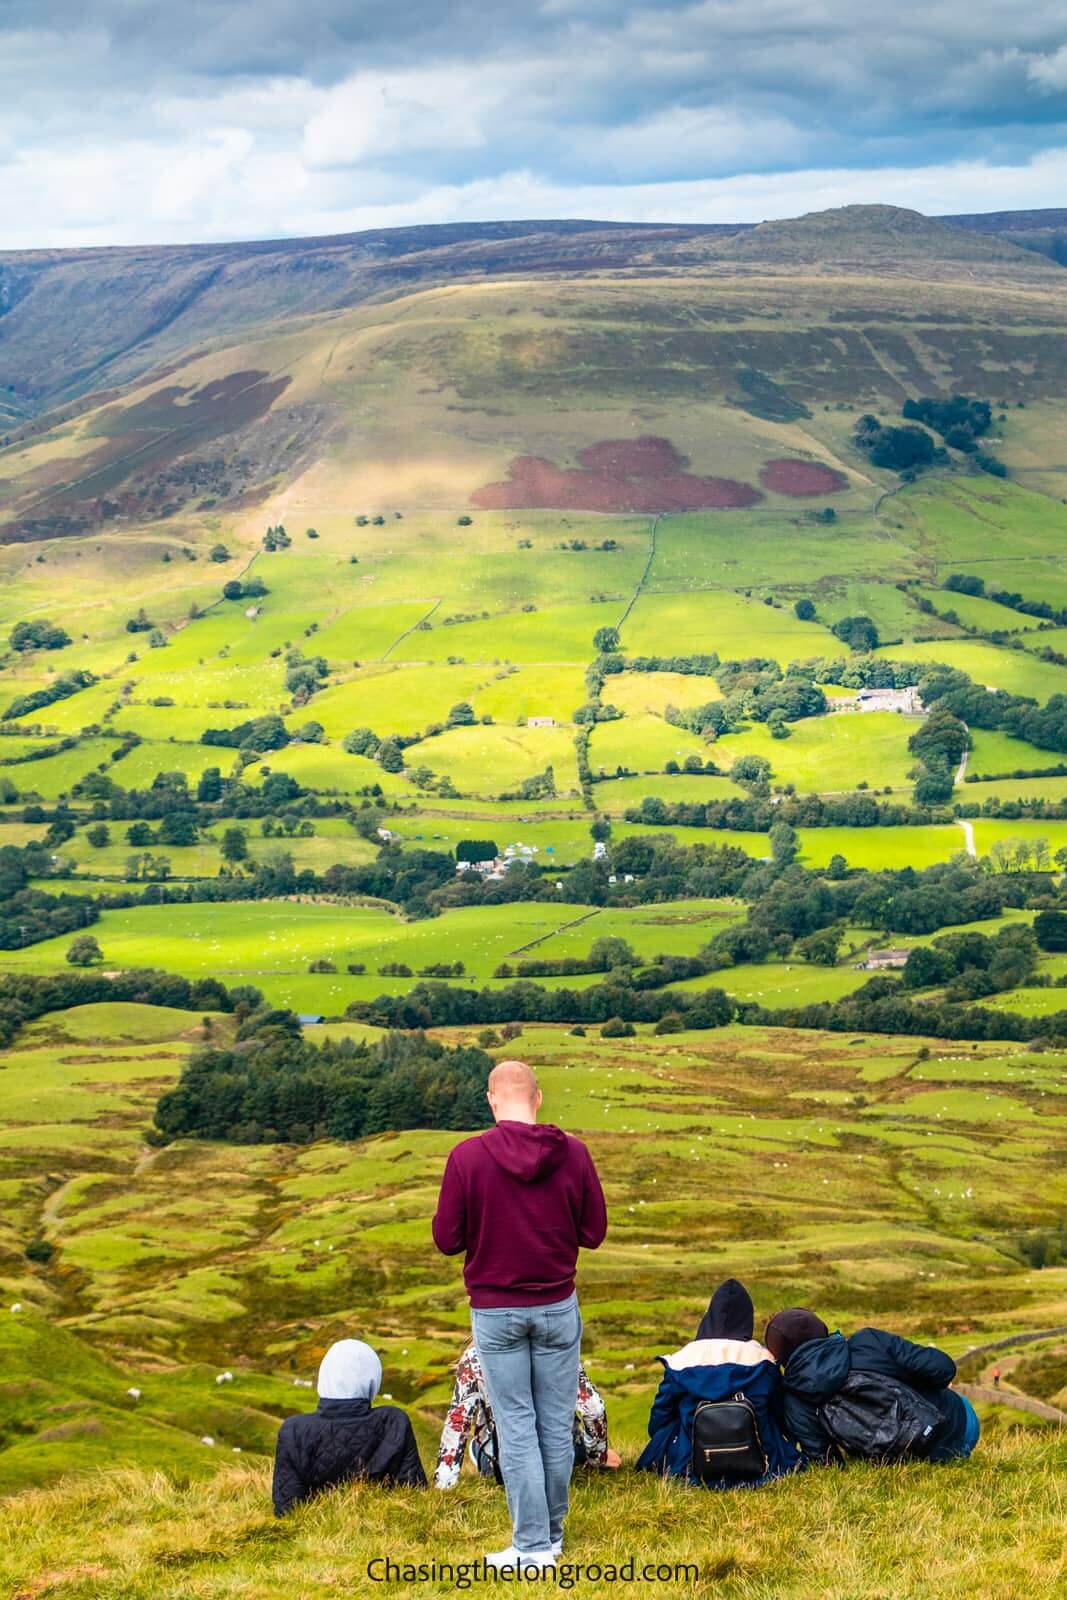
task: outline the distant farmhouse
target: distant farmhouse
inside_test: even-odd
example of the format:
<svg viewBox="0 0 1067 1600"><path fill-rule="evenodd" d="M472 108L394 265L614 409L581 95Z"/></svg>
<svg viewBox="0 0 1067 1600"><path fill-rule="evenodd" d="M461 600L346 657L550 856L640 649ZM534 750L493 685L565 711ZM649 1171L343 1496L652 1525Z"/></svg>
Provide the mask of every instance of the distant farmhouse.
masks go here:
<svg viewBox="0 0 1067 1600"><path fill-rule="evenodd" d="M539 847L531 845L517 844L506 845L503 855L476 861L457 860L455 870L457 875L472 872L487 880L496 881L503 879L509 870L516 865L527 866L539 852ZM550 849L547 853L553 853Z"/></svg>
<svg viewBox="0 0 1067 1600"><path fill-rule="evenodd" d="M551 728L556 726L556 719L550 716L534 716L527 719L527 726L531 728Z"/></svg>
<svg viewBox="0 0 1067 1600"><path fill-rule="evenodd" d="M908 715L925 715L925 708L916 687L911 686L900 689L890 688L863 688L853 697L837 697L832 703L832 710L838 713L884 711L897 712Z"/></svg>
<svg viewBox="0 0 1067 1600"><path fill-rule="evenodd" d="M864 961L859 964L864 970L871 970L900 969L906 966L910 950L897 948L888 948L869 951Z"/></svg>

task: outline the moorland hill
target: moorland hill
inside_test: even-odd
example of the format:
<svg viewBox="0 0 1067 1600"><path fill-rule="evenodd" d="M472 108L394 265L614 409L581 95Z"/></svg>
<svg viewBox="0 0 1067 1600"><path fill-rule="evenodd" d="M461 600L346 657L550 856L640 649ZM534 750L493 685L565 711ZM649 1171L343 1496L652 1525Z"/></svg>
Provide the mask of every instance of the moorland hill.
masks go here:
<svg viewBox="0 0 1067 1600"><path fill-rule="evenodd" d="M939 259L1006 274L1036 270L1016 253L1020 244L1054 257L1063 228L1059 213L1003 213L992 219L962 216L935 221L895 207L854 206L789 223L661 225L550 220L422 226L334 236L210 245L20 251L0 254L0 417L23 418L97 390L125 383L192 344L230 336L273 320L400 295L418 286L505 277L567 277L696 267L725 250L726 260L817 264L831 270L864 265L895 272L934 269Z"/></svg>

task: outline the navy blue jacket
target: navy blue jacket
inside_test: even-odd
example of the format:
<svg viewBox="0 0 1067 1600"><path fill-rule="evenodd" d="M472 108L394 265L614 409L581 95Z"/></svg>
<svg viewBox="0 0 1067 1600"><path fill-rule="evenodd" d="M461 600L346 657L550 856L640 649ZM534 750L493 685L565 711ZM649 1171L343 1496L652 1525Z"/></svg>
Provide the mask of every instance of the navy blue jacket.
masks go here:
<svg viewBox="0 0 1067 1600"><path fill-rule="evenodd" d="M754 1366L727 1364L690 1366L677 1371L667 1365L651 1410L648 1426L649 1442L636 1465L637 1469L671 1476L688 1477L691 1469L693 1420L698 1405L705 1401L724 1401L741 1392L754 1408L760 1435L769 1464L767 1473L760 1480L745 1480L744 1487L756 1487L795 1469L801 1464L795 1447L784 1436L781 1421L782 1386L779 1370L769 1359ZM733 1478L708 1487L739 1487Z"/></svg>
<svg viewBox="0 0 1067 1600"><path fill-rule="evenodd" d="M798 1347L788 1359L785 1366L785 1430L807 1456L827 1460L833 1444L818 1415L818 1406L840 1390L851 1371L885 1375L911 1386L940 1412L944 1421L927 1459L942 1462L958 1455L964 1439L968 1415L960 1397L947 1387L957 1375L954 1360L934 1346L921 1346L883 1330L863 1328L846 1339L838 1332L822 1339L811 1340Z"/></svg>

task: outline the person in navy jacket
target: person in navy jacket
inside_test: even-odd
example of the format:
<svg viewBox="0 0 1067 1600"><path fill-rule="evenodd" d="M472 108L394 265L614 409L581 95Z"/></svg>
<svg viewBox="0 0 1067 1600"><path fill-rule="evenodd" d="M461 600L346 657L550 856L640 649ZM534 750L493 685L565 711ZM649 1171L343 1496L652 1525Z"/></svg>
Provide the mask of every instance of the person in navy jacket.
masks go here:
<svg viewBox="0 0 1067 1600"><path fill-rule="evenodd" d="M956 1365L948 1354L933 1346L922 1346L884 1330L864 1327L846 1338L840 1332L830 1333L825 1323L808 1309L794 1308L776 1314L768 1323L764 1335L767 1346L784 1369L786 1431L809 1460L827 1462L835 1459L834 1443L819 1417L819 1406L839 1392L851 1372L879 1374L908 1385L936 1408L943 1420L925 1460L942 1462L971 1455L980 1435L979 1419L969 1401L949 1387L956 1375Z"/></svg>
<svg viewBox="0 0 1067 1600"><path fill-rule="evenodd" d="M649 1442L636 1464L637 1469L691 1480L694 1417L700 1403L728 1400L740 1393L752 1404L768 1465L766 1473L759 1479L744 1480L744 1487L756 1487L797 1469L801 1462L795 1447L787 1440L782 1427L782 1382L778 1366L769 1350L753 1338L754 1312L750 1295L736 1279L728 1279L716 1291L698 1329L698 1338L662 1360L665 1370L648 1419ZM739 1487L738 1478L707 1481L708 1488Z"/></svg>

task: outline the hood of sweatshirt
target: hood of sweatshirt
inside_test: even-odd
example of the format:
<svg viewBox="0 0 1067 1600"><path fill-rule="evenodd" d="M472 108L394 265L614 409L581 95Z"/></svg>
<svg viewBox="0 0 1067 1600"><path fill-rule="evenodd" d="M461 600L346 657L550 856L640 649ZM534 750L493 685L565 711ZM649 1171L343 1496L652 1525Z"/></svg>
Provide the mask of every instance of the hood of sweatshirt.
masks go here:
<svg viewBox="0 0 1067 1600"><path fill-rule="evenodd" d="M502 1121L481 1136L485 1149L502 1169L521 1182L534 1183L545 1177L561 1165L567 1153L567 1136L559 1127L549 1124L531 1124L513 1121Z"/></svg>
<svg viewBox="0 0 1067 1600"><path fill-rule="evenodd" d="M784 1368L784 1380L787 1388L817 1403L838 1392L849 1375L851 1366L849 1347L843 1335L836 1332L824 1338L811 1339L799 1346L789 1357Z"/></svg>
<svg viewBox="0 0 1067 1600"><path fill-rule="evenodd" d="M700 1323L697 1334L697 1340L722 1339L742 1341L752 1341L754 1326L754 1307L749 1293L738 1280L732 1278L724 1281L715 1291Z"/></svg>
<svg viewBox="0 0 1067 1600"><path fill-rule="evenodd" d="M317 1382L317 1390L320 1400L346 1402L360 1400L370 1403L378 1393L382 1379L382 1368L380 1359L375 1351L361 1340L345 1339L336 1342L328 1349L320 1364Z"/></svg>

